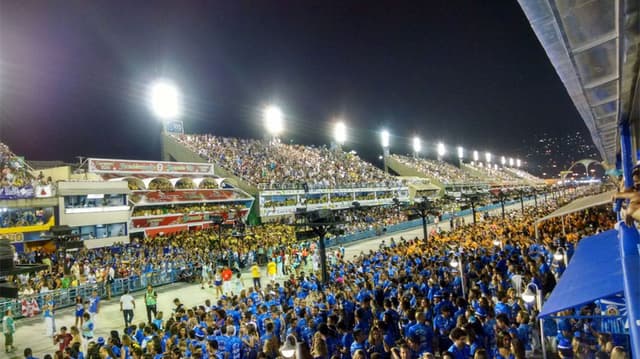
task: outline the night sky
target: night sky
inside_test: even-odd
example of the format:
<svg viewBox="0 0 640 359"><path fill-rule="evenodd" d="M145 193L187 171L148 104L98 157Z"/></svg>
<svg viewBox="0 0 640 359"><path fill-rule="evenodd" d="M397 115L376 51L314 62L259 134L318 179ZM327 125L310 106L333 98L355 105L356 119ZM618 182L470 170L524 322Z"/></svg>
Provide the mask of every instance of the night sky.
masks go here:
<svg viewBox="0 0 640 359"><path fill-rule="evenodd" d="M187 133L211 133L224 136L261 137L260 109L267 103L277 103L286 115L285 141L310 144L330 143L332 117L342 116L350 128L348 149L355 149L366 159L375 159L380 153L378 131L385 126L392 134L391 152L409 153L412 135L419 134L433 156L435 142L507 155L523 155L522 140L535 133L561 134L570 131L587 131L583 123L516 1L421 1L417 2L377 1L45 1L7 0L0 2L0 138L18 154L32 160L73 160L75 155L154 160L160 158L160 124L149 112L145 98L146 86L157 77L170 78L182 88L185 111L183 118Z"/></svg>

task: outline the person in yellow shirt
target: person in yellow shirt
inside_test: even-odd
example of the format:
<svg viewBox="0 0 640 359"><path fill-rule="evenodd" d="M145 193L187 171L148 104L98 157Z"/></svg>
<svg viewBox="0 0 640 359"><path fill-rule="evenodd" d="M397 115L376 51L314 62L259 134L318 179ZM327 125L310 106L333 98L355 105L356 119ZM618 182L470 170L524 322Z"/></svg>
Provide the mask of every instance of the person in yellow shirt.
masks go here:
<svg viewBox="0 0 640 359"><path fill-rule="evenodd" d="M275 262L273 258L271 258L267 265L267 272L268 276L271 281L275 281L276 277L277 267Z"/></svg>
<svg viewBox="0 0 640 359"><path fill-rule="evenodd" d="M260 289L261 287L261 280L260 282L261 276L260 269L257 264L255 262L251 268L251 272L253 280L253 284L256 289Z"/></svg>

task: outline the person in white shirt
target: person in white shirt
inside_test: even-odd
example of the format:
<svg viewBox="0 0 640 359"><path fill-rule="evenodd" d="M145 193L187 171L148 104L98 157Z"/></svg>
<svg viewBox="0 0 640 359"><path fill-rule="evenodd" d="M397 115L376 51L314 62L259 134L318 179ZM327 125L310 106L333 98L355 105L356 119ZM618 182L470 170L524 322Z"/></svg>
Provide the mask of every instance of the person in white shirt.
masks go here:
<svg viewBox="0 0 640 359"><path fill-rule="evenodd" d="M125 325L125 327L129 327L131 325L133 317L134 317L135 303L133 296L131 296L128 289L127 289L120 299L120 309L123 313Z"/></svg>

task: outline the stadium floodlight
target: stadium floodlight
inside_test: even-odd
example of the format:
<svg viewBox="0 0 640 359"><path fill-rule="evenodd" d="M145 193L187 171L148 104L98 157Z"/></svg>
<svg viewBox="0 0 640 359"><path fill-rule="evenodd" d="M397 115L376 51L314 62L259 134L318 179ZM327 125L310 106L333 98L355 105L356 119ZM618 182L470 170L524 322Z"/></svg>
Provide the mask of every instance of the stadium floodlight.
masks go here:
<svg viewBox="0 0 640 359"><path fill-rule="evenodd" d="M390 144L390 134L388 130L382 130L380 134L381 136L381 144L384 149L389 148Z"/></svg>
<svg viewBox="0 0 640 359"><path fill-rule="evenodd" d="M337 144L342 145L346 142L347 135L347 131L345 123L341 121L339 121L335 124L334 131L334 140L335 140Z"/></svg>
<svg viewBox="0 0 640 359"><path fill-rule="evenodd" d="M457 148L458 158L461 159L464 157L464 150L462 146L458 146Z"/></svg>
<svg viewBox="0 0 640 359"><path fill-rule="evenodd" d="M509 166L512 167L514 166L514 160L513 158L509 158Z"/></svg>
<svg viewBox="0 0 640 359"><path fill-rule="evenodd" d="M506 165L506 158L505 156L501 156L501 165L504 166Z"/></svg>
<svg viewBox="0 0 640 359"><path fill-rule="evenodd" d="M415 154L416 154L420 153L421 149L421 141L419 137L417 136L416 135L413 139L413 149Z"/></svg>
<svg viewBox="0 0 640 359"><path fill-rule="evenodd" d="M516 165L519 169L521 166L521 161L520 159L516 159Z"/></svg>
<svg viewBox="0 0 640 359"><path fill-rule="evenodd" d="M446 152L446 148L444 144L441 142L437 144L437 153L439 157L440 157L444 156Z"/></svg>
<svg viewBox="0 0 640 359"><path fill-rule="evenodd" d="M480 161L479 160L479 152L476 150L474 150L473 153L473 160L476 162Z"/></svg>
<svg viewBox="0 0 640 359"><path fill-rule="evenodd" d="M485 158L487 163L490 163L492 158L492 154L490 152L486 152L485 154Z"/></svg>
<svg viewBox="0 0 640 359"><path fill-rule="evenodd" d="M148 99L150 109L157 118L161 120L172 120L181 116L182 110L182 106L180 93L178 89L171 81L164 79L154 81L149 88Z"/></svg>
<svg viewBox="0 0 640 359"><path fill-rule="evenodd" d="M265 108L263 112L263 117L265 128L269 134L273 136L277 136L283 131L284 127L283 114L280 108L274 105L270 105Z"/></svg>

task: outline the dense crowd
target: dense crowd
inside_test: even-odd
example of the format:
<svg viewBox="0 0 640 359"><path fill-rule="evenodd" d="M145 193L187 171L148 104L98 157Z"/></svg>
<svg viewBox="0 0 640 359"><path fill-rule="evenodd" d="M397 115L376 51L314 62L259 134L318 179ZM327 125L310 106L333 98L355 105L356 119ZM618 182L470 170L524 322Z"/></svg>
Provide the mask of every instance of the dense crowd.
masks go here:
<svg viewBox="0 0 640 359"><path fill-rule="evenodd" d="M401 163L415 169L425 175L436 179L444 184L465 183L469 183L478 182L479 179L466 172L459 168L444 161L437 161L421 158L397 155L393 154L391 157Z"/></svg>
<svg viewBox="0 0 640 359"><path fill-rule="evenodd" d="M552 258L557 246L564 246L570 256L580 237L611 228L613 221L610 209L580 212L565 219L566 236L562 237L562 230L554 220L540 225L545 240L537 243L533 238L535 219L549 212L553 206L512 212L506 220L491 217L474 225L459 226L453 230L434 234L428 242L417 238L393 240L377 249L349 259L340 251L330 254L329 281L323 287L314 271L292 271L285 281L244 289L234 295L218 296L215 300L184 305L178 300L171 314L161 318L149 316L149 322L112 332L110 339L84 340L77 327L71 328L71 340L55 356L62 358L209 358L230 359L292 357L288 344L301 343L302 358L392 359L443 358L524 358L541 349L535 317L539 308L522 300L520 295L526 283L535 283L547 296L552 290L565 265ZM567 320L557 331L553 341L560 357L622 358L620 343L593 322ZM137 249L161 256L166 247L178 249L178 243L189 248L193 242L208 241L208 237L192 238L190 234L147 243ZM280 253L302 253L313 256L316 252L313 244L302 248L292 241L279 252L265 253L269 269ZM274 234L263 240L276 246L286 226L276 226L259 235ZM172 262L191 255L206 255L204 251L172 256ZM590 304L577 310L597 313L598 308Z"/></svg>
<svg viewBox="0 0 640 359"><path fill-rule="evenodd" d="M15 155L6 144L0 143L0 199L26 198L33 197L36 186L40 184L49 184L51 179L40 175L37 179L29 172L23 159Z"/></svg>
<svg viewBox="0 0 640 359"><path fill-rule="evenodd" d="M505 169L511 172L517 176L525 180L532 182L538 182L538 183L543 181L542 179L531 174L525 171L518 168L509 167Z"/></svg>
<svg viewBox="0 0 640 359"><path fill-rule="evenodd" d="M25 226L40 225L45 223L49 220L51 213L42 208L27 208L25 209L15 209L3 211L0 211L0 228L7 228L19 226Z"/></svg>
<svg viewBox="0 0 640 359"><path fill-rule="evenodd" d="M306 185L308 189L365 186L372 186L376 187L398 185L397 181L370 163L363 161L353 152L346 152L339 149L331 149L325 146L318 147L279 143L271 141L220 137L208 135L182 135L175 138L185 146L209 161L215 163L251 184L267 189L290 188L302 188Z"/></svg>
<svg viewBox="0 0 640 359"><path fill-rule="evenodd" d="M522 179L513 173L506 171L500 167L496 168L495 165L488 166L484 166L478 163L478 165L471 163L465 165L476 171L492 181L497 181L509 183L521 183Z"/></svg>

